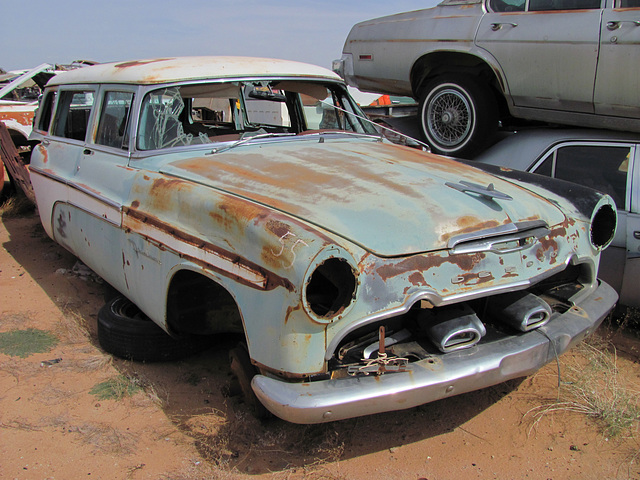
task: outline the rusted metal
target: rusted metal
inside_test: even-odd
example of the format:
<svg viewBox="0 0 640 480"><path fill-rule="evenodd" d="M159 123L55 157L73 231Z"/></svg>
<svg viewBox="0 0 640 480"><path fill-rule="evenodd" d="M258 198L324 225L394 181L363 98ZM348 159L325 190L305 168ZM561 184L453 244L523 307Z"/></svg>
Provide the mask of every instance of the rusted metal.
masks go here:
<svg viewBox="0 0 640 480"><path fill-rule="evenodd" d="M199 249L213 254L224 259L227 262L238 266L251 272L262 280L259 284L247 281L241 276L235 275L230 272L192 257L189 259L194 262L201 264L206 268L212 269L218 273L231 278L245 285L255 288L260 288L264 290L271 290L279 287L283 287L290 291L294 291L295 287L286 279L266 270L258 265L202 239L178 229L150 215L143 213L136 209L128 207L123 207L123 213L132 218L165 232L181 241L195 246Z"/></svg>
<svg viewBox="0 0 640 480"><path fill-rule="evenodd" d="M243 328L252 364L265 375L253 377L253 387L267 405L286 419L314 422L337 418L357 415L358 411L341 403L384 405L384 410L400 408L394 398L416 403L423 393L429 398L453 391L458 378L470 390L476 382L467 372L485 369L494 373L480 376L482 385L527 372L545 359L521 349L524 342L542 350L545 337L525 334L524 341L496 327L486 336L502 345L495 349L484 347L481 355L447 357L453 348L475 348L493 320L484 315L484 305L495 295L523 290L542 296L556 284L569 285L561 306L584 305L589 325L596 325L615 300L596 278L599 250L592 247L589 232L593 212L578 211L571 201L529 182L511 181L455 161L386 142L373 130L339 81L331 73L286 62L194 58L119 63L61 75L45 93L45 104L55 89L83 92L90 83L93 111L84 108L79 122L87 131L63 138L49 131L47 122L37 119L34 134L43 140L34 151L31 169L41 219L48 234L131 299L152 320L171 334L209 334L233 327L220 319L231 307L235 334ZM131 141L124 149L94 142L110 98L105 91L122 88L141 99L119 117ZM250 96L237 98L245 90L253 93L257 83L273 94L261 111L271 120L248 124ZM279 395L307 390L315 392L307 415L289 414ZM456 320L458 310L474 320L471 331L449 321L433 342L426 327L433 319ZM187 121L194 95L208 105L225 105L224 109ZM337 118L346 111L327 110L324 94L358 113L336 130ZM548 322L560 328L558 339L574 339L584 331L583 324L565 331L564 317ZM509 362L514 356L526 359L527 369L507 365L507 371L495 371L493 363ZM69 105L58 100L54 116L77 113ZM354 382L371 378L362 396ZM598 205L609 205L614 200L598 193ZM597 290L604 302L596 307L590 303ZM447 381L445 389L432 380L434 375ZM238 119L228 118L226 108L237 110ZM264 68L264 76L254 76L255 70Z"/></svg>
<svg viewBox="0 0 640 480"><path fill-rule="evenodd" d="M18 152L10 135L6 126L0 120L0 158L10 176L13 180L25 194L29 200L35 203L35 196L29 175L28 167Z"/></svg>

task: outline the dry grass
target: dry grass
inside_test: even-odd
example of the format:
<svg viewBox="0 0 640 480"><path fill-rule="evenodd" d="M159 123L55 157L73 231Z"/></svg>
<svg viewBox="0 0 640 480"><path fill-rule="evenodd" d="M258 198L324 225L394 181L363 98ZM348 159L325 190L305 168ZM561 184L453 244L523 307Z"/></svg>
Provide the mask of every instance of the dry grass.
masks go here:
<svg viewBox="0 0 640 480"><path fill-rule="evenodd" d="M9 218L14 218L19 217L34 211L34 204L30 201L22 194L16 194L6 200L0 207L0 217L4 219Z"/></svg>
<svg viewBox="0 0 640 480"><path fill-rule="evenodd" d="M62 317L57 323L54 330L55 334L63 343L72 345L86 343L90 343L90 336L86 320L79 313L69 309L65 309L64 315Z"/></svg>
<svg viewBox="0 0 640 480"><path fill-rule="evenodd" d="M571 412L585 415L595 421L607 437L625 436L634 437L638 432L640 417L640 400L637 385L633 385L618 371L618 357L613 345L591 344L584 342L577 347L577 355L573 356L563 367L557 401L536 407L525 414L532 416L534 420L532 428L546 415L554 413Z"/></svg>
<svg viewBox="0 0 640 480"><path fill-rule="evenodd" d="M131 433L117 429L108 425L93 423L86 423L81 425L67 427L67 432L79 434L82 442L93 446L97 451L110 453L116 455L121 455L130 454L135 452L136 437Z"/></svg>

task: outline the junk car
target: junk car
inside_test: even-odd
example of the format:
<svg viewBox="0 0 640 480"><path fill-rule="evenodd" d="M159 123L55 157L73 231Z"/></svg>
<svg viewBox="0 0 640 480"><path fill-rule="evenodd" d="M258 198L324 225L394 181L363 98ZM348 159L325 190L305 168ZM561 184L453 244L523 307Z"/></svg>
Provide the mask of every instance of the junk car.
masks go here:
<svg viewBox="0 0 640 480"><path fill-rule="evenodd" d="M243 348L233 348L232 366L247 394L279 418L298 423L318 423L410 407L528 375L595 330L617 301L616 291L596 278L600 253L613 239L616 225L615 204L610 196L585 188L577 192L550 178L543 184L486 172L450 159L385 141L361 112L338 75L321 67L282 60L233 57L190 57L127 61L99 65L57 75L47 84L32 135L39 142L29 166L39 212L45 231L125 296L107 303L98 316L99 343L109 352L138 359L163 359L173 348L224 333L239 333Z"/></svg>
<svg viewBox="0 0 640 480"><path fill-rule="evenodd" d="M0 127L0 162L5 165L12 188L18 186L30 200L34 200L27 170L33 145L28 141L32 128L35 112L38 106L38 99L46 82L58 73L95 64L95 62L79 60L68 64L42 64L29 70L12 71L0 74L0 122L6 126L6 130Z"/></svg>
<svg viewBox="0 0 640 480"><path fill-rule="evenodd" d="M577 183L606 193L614 199L617 207L618 225L613 242L602 255L598 275L618 292L621 304L634 307L640 307L640 295L637 289L637 283L640 278L640 210L638 191L638 174L640 150L640 134L590 129L564 129L532 128L519 131L500 141L477 157L474 162L501 166L536 173Z"/></svg>
<svg viewBox="0 0 640 480"><path fill-rule="evenodd" d="M500 121L509 123L510 117L553 123L640 132L640 91L637 80L640 75L636 54L640 40L640 0L444 0L437 7L368 20L354 25L346 40L341 59L334 61L334 67L351 85L367 91L410 96L420 102L418 117L425 137L435 152L468 158L489 145Z"/></svg>

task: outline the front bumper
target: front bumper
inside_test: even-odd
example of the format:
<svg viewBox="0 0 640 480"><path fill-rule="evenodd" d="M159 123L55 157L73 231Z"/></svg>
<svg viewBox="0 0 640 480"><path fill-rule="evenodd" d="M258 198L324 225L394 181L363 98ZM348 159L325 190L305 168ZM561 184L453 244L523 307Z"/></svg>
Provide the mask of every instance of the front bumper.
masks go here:
<svg viewBox="0 0 640 480"><path fill-rule="evenodd" d="M617 294L607 283L601 282L599 287L588 297L565 313L555 316L544 326L530 332L504 338L496 342L477 345L471 348L424 359L410 364L407 372L385 374L380 376L360 376L301 383L289 383L275 378L259 375L253 377L252 386L258 398L273 414L289 422L305 424L321 423L377 413L405 409L455 395L480 389L533 373L594 331L611 310L618 298Z"/></svg>

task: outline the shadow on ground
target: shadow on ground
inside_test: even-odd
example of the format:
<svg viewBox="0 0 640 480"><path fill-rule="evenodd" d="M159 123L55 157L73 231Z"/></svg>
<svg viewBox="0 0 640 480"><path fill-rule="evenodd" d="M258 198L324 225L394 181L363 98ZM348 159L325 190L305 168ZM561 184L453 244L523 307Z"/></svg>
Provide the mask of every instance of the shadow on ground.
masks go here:
<svg viewBox="0 0 640 480"><path fill-rule="evenodd" d="M180 362L143 364L114 358L114 365L121 373L137 379L149 393L160 399L163 410L176 426L191 437L202 457L213 464L235 468L246 473L257 474L295 469L366 455L435 437L452 431L480 413L517 387L521 381L514 381L407 410L318 425L293 425L276 418L260 421L254 418L240 397L225 395L231 380L228 364L228 349L236 344L237 338L221 337L206 351ZM92 343L97 347L96 328L97 311L103 304L103 286L90 278L82 278L72 273L76 258L47 237L35 213L18 218L2 220L11 238L2 245L38 284L62 311L72 310L83 319L89 331Z"/></svg>

